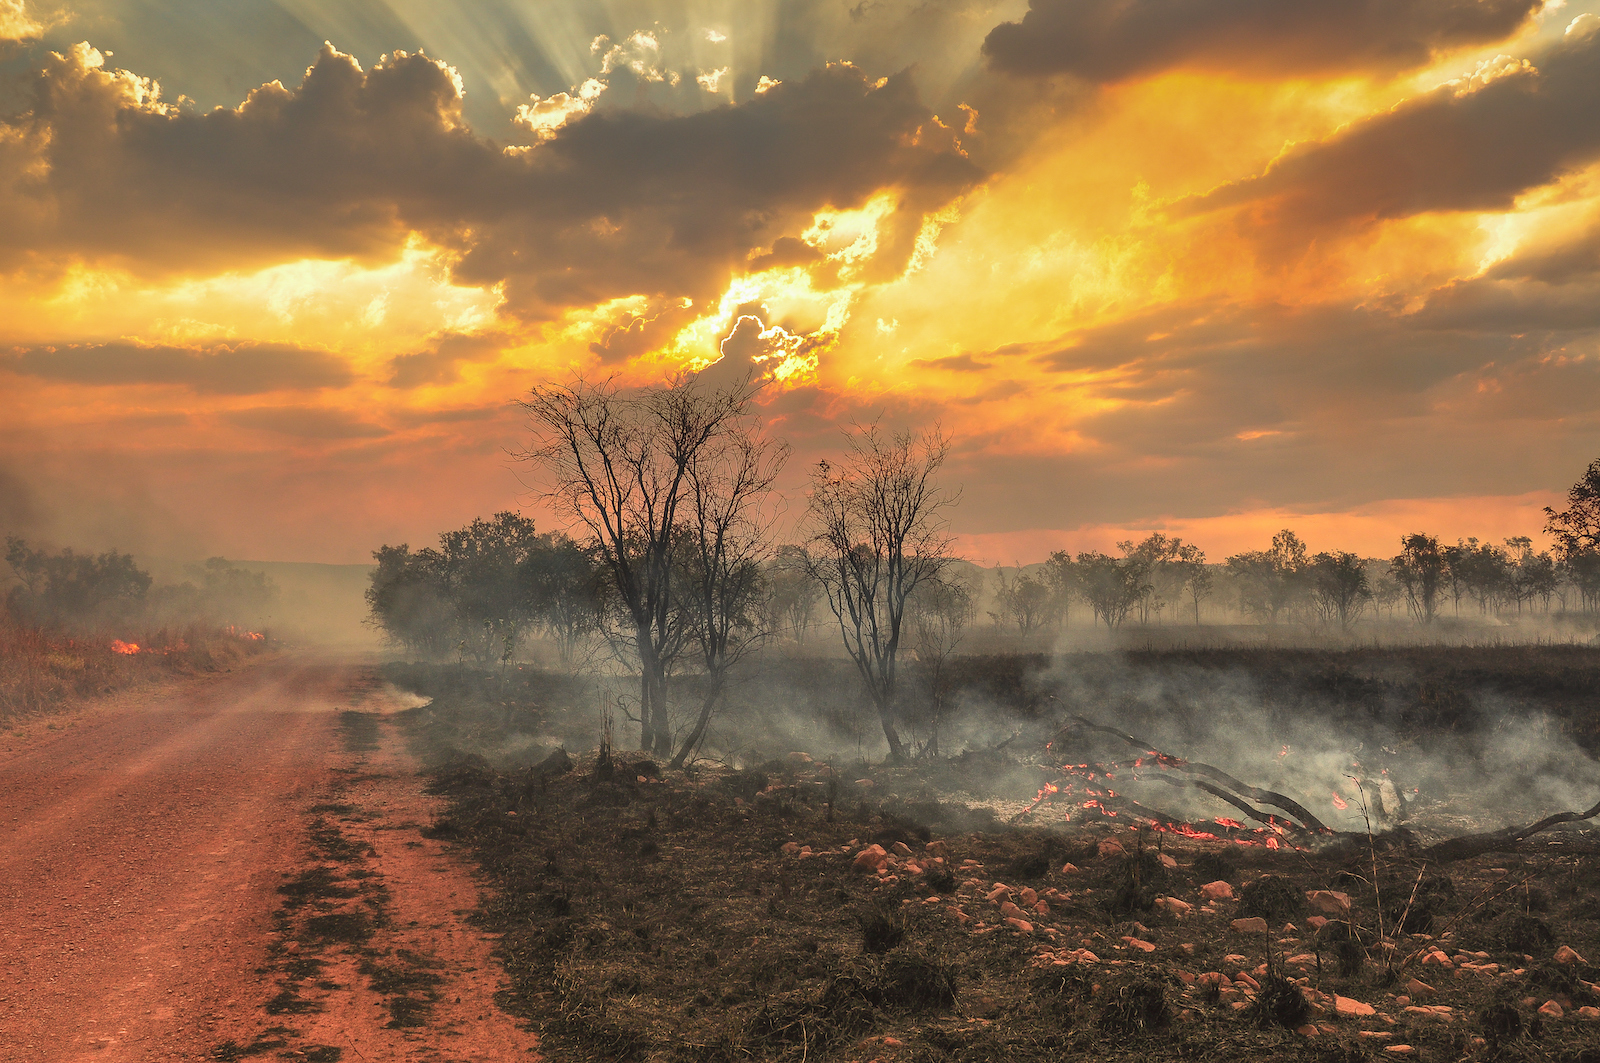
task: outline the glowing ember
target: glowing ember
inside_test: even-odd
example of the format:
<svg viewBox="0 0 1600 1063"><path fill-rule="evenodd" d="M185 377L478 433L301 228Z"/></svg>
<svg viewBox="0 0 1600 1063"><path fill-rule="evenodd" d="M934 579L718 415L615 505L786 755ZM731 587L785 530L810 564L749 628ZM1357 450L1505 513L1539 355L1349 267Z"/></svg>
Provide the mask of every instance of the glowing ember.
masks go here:
<svg viewBox="0 0 1600 1063"><path fill-rule="evenodd" d="M1220 825L1231 829L1240 830L1246 829L1242 822L1228 818L1218 817L1214 821Z"/></svg>
<svg viewBox="0 0 1600 1063"><path fill-rule="evenodd" d="M116 653L124 655L134 655L140 652L140 648L138 644L134 643L128 643L118 639L113 639L111 643L111 649Z"/></svg>
<svg viewBox="0 0 1600 1063"><path fill-rule="evenodd" d="M1335 807L1340 810L1347 810L1348 804L1338 793L1334 792L1331 796L1332 802Z"/></svg>

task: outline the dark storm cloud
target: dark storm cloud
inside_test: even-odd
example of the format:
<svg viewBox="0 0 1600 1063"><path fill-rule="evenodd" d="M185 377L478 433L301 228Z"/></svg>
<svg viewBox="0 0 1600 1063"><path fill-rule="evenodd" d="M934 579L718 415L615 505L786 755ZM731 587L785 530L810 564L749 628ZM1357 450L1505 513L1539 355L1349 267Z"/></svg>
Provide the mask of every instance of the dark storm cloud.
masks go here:
<svg viewBox="0 0 1600 1063"><path fill-rule="evenodd" d="M1113 82L1181 67L1277 75L1397 70L1423 65L1436 53L1450 48L1502 40L1517 30L1542 6L1539 0L1117 0L1033 0L1024 19L995 26L982 46L992 68L1018 75L1070 74L1092 82Z"/></svg>
<svg viewBox="0 0 1600 1063"><path fill-rule="evenodd" d="M1447 85L1377 116L1357 123L1325 141L1300 145L1286 152L1260 175L1175 204L1173 214L1182 216L1247 205L1263 229L1276 230L1276 239L1368 220L1405 217L1427 212L1504 210L1510 207L1519 193L1554 181L1600 156L1600 33L1589 32L1566 42L1536 60L1537 70L1505 68L1485 82Z"/></svg>
<svg viewBox="0 0 1600 1063"><path fill-rule="evenodd" d="M307 439L332 440L380 437L389 434L385 428L358 419L343 411L310 407L261 407L229 412L223 415L225 420L238 426Z"/></svg>
<svg viewBox="0 0 1600 1063"><path fill-rule="evenodd" d="M472 133L461 118L461 97L448 69L423 56L397 56L365 73L349 58L326 47L297 88L263 85L238 108L201 112L155 105L133 75L105 71L87 48L50 60L34 85L34 105L0 139L0 209L15 221L0 236L0 266L46 249L179 271L223 268L296 256L393 256L413 229L454 251L458 282L504 285L509 312L533 318L626 295L705 299L757 250L793 233L821 206L854 207L885 186L900 190L900 215L888 228L916 230L923 212L938 208L982 177L920 101L908 75L872 80L854 68L836 64L741 103L685 116L628 112L590 114L533 149L509 153Z"/></svg>
<svg viewBox="0 0 1600 1063"><path fill-rule="evenodd" d="M242 342L191 347L118 343L19 347L0 352L0 369L38 378L94 386L139 384L183 386L200 393L225 394L251 394L285 390L311 390L347 386L355 377L345 361L326 351L285 344Z"/></svg>

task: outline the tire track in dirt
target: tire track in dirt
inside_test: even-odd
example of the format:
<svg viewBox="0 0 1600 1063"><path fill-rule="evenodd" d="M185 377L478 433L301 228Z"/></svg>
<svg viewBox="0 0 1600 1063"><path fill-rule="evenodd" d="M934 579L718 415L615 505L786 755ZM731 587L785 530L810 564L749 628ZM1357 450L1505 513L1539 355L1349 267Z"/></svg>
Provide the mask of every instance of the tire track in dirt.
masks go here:
<svg viewBox="0 0 1600 1063"><path fill-rule="evenodd" d="M490 959L491 944L455 914L475 907L477 891L464 867L413 829L434 815L386 717L378 717L384 742L372 752L351 754L340 747L339 710L354 704L393 711L370 668L278 658L238 672L120 696L71 720L71 727L15 742L0 757L0 1061L150 1061L214 1059L219 1044L249 1044L266 1025L280 1025L304 1042L355 1049L345 1059L460 1059L525 1057L534 1040L491 1004L499 972ZM284 882L305 873L308 807L358 801L361 822L337 826L374 852L369 871L387 897L390 923L408 934L418 956L436 956L440 1000L427 1027L383 1030L390 1013L361 971L330 971L322 1012L268 1017L261 1008L275 994L274 954L288 946L276 923Z"/></svg>

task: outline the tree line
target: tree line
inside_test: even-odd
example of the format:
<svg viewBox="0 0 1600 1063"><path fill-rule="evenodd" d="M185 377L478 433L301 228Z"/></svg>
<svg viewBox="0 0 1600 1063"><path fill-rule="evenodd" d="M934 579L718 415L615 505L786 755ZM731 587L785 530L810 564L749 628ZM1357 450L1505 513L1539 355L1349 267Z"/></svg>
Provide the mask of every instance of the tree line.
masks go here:
<svg viewBox="0 0 1600 1063"><path fill-rule="evenodd" d="M567 668L601 652L638 675L638 692L627 712L639 728L641 747L681 764L701 747L735 668L773 638L804 640L816 628L828 628L853 662L893 757L908 755L902 694L904 662L913 657L923 681L924 751L937 751L944 665L973 625L985 591L960 572L945 517L960 495L940 481L950 442L939 430L891 432L871 423L846 430L844 454L810 469L803 543L776 544L777 481L790 450L767 434L752 405L760 386L748 381L716 387L690 373L657 386L627 389L612 379L537 386L522 402L531 443L516 456L532 469L543 499L570 531L540 533L529 518L508 511L441 535L438 547L382 546L367 594L372 622L415 655L507 663L534 637L547 638ZM1202 603L1224 593L1257 621L1310 620L1347 629L1369 612L1404 610L1421 623L1433 623L1446 601L1475 603L1485 613L1575 595L1585 609L1600 604L1600 473L1598 460L1573 490L1569 510L1546 513L1556 549L1536 554L1527 538L1497 546L1468 540L1447 547L1425 534L1406 535L1393 559L1364 559L1349 551L1311 554L1293 531L1281 531L1264 550L1240 553L1212 565L1198 547L1160 533L1118 545L1119 554L1058 552L1034 571L999 572L989 614L996 626L1026 634L1067 620L1072 602L1087 604L1094 622L1112 628L1189 614L1199 623ZM674 693L673 677L694 674L692 705Z"/></svg>
<svg viewBox="0 0 1600 1063"><path fill-rule="evenodd" d="M200 620L245 626L259 625L278 600L277 585L264 573L242 569L220 556L188 568L186 581L158 585L150 573L139 567L132 555L114 550L93 554L66 548L56 551L30 545L26 539L12 536L6 538L5 560L15 581L4 597L6 609L14 619L34 627L87 630L139 623L179 623Z"/></svg>

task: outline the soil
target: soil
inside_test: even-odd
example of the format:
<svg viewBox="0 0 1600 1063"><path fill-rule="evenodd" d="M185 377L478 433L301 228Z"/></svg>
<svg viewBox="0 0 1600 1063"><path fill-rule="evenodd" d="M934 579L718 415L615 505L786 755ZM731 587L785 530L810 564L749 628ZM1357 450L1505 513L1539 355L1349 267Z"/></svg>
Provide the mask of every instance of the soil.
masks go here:
<svg viewBox="0 0 1600 1063"><path fill-rule="evenodd" d="M249 667L116 696L91 707L29 723L0 737L0 1058L35 1061L73 1060L136 1061L266 1058L396 1060L521 1058L535 1048L535 1038L492 1004L502 978L490 958L493 941L463 919L480 901L467 867L416 829L437 814L398 740L393 721L406 704L367 667L275 657Z"/></svg>
<svg viewBox="0 0 1600 1063"><path fill-rule="evenodd" d="M589 706L470 691L456 698L435 682L433 703L408 714L414 744L437 758L433 788L452 802L427 833L470 848L491 887L481 925L502 933L497 952L513 983L505 1006L534 1025L558 1059L903 1061L1244 1059L1344 1063L1373 1059L1593 1063L1600 1058L1599 1012L1600 948L1600 833L1582 823L1473 860L1430 864L1410 832L1332 837L1278 849L1133 829L1112 820L1013 830L996 810L951 799L1018 776L1028 757L961 758L897 768L820 763L799 752L737 770L717 765L679 774L643 754L610 749L550 754L526 745L526 734L569 735L595 725Z"/></svg>

